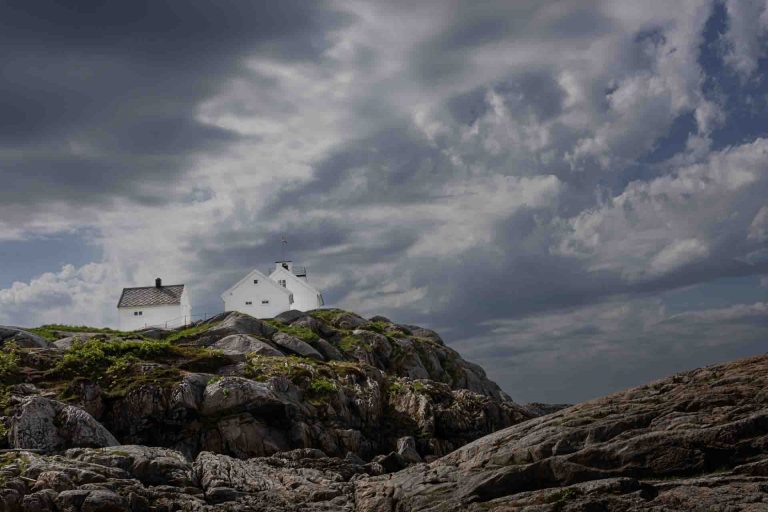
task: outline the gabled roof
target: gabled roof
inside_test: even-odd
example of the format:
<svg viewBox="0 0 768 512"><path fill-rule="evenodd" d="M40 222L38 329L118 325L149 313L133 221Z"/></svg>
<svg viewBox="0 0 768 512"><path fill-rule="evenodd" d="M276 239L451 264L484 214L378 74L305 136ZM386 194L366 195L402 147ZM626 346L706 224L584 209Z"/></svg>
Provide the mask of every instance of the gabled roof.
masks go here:
<svg viewBox="0 0 768 512"><path fill-rule="evenodd" d="M270 284L290 296L291 292L274 281L269 277L256 269L254 269L247 274L240 280L220 295L223 300L226 295L239 286L245 282L256 278L261 280L265 283Z"/></svg>
<svg viewBox="0 0 768 512"><path fill-rule="evenodd" d="M292 282L300 285L314 293L319 295L320 291L301 278L296 276L295 274L287 270L282 267L278 267L271 273L269 277L274 280L276 280L275 275L286 276L290 277Z"/></svg>
<svg viewBox="0 0 768 512"><path fill-rule="evenodd" d="M156 287L157 286L147 287L124 288L117 307L136 307L166 305L179 305L184 291L185 285L175 285Z"/></svg>

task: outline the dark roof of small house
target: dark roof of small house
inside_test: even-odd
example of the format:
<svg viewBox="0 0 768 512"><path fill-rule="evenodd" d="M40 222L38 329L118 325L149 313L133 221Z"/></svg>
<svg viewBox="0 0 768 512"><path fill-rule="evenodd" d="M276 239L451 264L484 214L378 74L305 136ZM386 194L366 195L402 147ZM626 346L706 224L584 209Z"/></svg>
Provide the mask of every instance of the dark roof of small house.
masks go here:
<svg viewBox="0 0 768 512"><path fill-rule="evenodd" d="M182 294L184 290L184 285L171 285L158 287L147 287L124 288L117 307L135 307L165 305L176 305L180 304Z"/></svg>

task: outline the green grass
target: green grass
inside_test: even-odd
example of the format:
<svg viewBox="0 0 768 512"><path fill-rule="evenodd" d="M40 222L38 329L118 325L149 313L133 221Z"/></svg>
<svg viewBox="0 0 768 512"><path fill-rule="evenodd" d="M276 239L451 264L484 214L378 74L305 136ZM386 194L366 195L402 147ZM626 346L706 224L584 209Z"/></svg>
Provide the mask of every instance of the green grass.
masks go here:
<svg viewBox="0 0 768 512"><path fill-rule="evenodd" d="M118 336L127 336L129 333L108 328L98 328L86 326L76 326L60 324L47 324L39 327L24 329L25 330L40 336L50 341L54 341L61 338L54 332L59 331L75 333L97 333L110 334Z"/></svg>
<svg viewBox="0 0 768 512"><path fill-rule="evenodd" d="M410 390L416 393L423 394L429 394L429 388L423 382L416 380L407 380L399 378L394 378L388 382L388 390L390 394L403 394Z"/></svg>
<svg viewBox="0 0 768 512"><path fill-rule="evenodd" d="M351 334L343 337L340 341L337 347L344 352L352 352L359 348L360 348L367 352L372 352L373 348L369 344L365 342L357 336Z"/></svg>
<svg viewBox="0 0 768 512"><path fill-rule="evenodd" d="M312 379L308 389L315 394L323 395L324 394L329 394L337 391L337 387L336 383L328 379L323 377Z"/></svg>
<svg viewBox="0 0 768 512"><path fill-rule="evenodd" d="M310 381L305 393L305 397L310 404L318 406L328 402L328 400L338 389L338 385L332 380L322 377L317 377Z"/></svg>
<svg viewBox="0 0 768 512"><path fill-rule="evenodd" d="M325 323L332 324L340 315L346 313L342 310L338 309L320 309L309 312L310 315L321 321Z"/></svg>
<svg viewBox="0 0 768 512"><path fill-rule="evenodd" d="M211 324L200 324L198 325L190 326L175 332L165 338L163 340L171 343L176 342L183 339L192 337L203 333L207 331L211 328Z"/></svg>
<svg viewBox="0 0 768 512"><path fill-rule="evenodd" d="M149 372L140 374L132 371L117 378L113 378L110 382L105 393L109 398L123 397L133 390L147 385L151 385L162 388L169 388L180 382L183 378L182 374L177 368L171 367L163 367L153 369Z"/></svg>
<svg viewBox="0 0 768 512"><path fill-rule="evenodd" d="M310 329L304 326L288 325L284 324L279 321L273 320L263 320L267 323L281 332L288 334L306 342L311 342L320 338Z"/></svg>

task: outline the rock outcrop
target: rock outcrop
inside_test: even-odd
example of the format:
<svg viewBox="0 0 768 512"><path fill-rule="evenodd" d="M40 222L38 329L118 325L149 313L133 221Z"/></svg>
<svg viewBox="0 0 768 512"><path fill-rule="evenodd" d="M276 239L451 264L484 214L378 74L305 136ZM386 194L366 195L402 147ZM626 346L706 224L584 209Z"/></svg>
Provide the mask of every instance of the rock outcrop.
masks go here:
<svg viewBox="0 0 768 512"><path fill-rule="evenodd" d="M0 326L0 346L12 343L23 348L49 348L52 346L51 342L40 336L30 332L14 327L4 326Z"/></svg>
<svg viewBox="0 0 768 512"><path fill-rule="evenodd" d="M144 331L140 334L109 332L80 332L57 341L57 348L19 353L19 371L8 382L29 381L40 388L31 395L40 394L76 406L94 417L122 443L168 447L193 458L203 450L242 458L264 456L292 449L315 448L341 458L352 452L366 460L397 451L399 438L412 437L415 441L409 459L441 456L478 437L529 418L533 416L509 399L477 366L463 360L456 352L445 346L436 333L413 326L401 326L380 317L369 321L352 313L336 310L320 310L307 313L289 311L272 320L259 320L240 313L226 313L177 331ZM10 391L15 398L9 415L18 415L22 408L18 391ZM86 446L60 440L43 448ZM42 328L41 333L72 334L65 331ZM26 443L13 446L32 448Z"/></svg>
<svg viewBox="0 0 768 512"><path fill-rule="evenodd" d="M768 355L731 363L692 371L607 397L586 402L500 431L472 442L430 465L416 465L392 476L372 478L358 483L355 501L359 511L547 510L708 510L731 510L768 510Z"/></svg>
<svg viewBox="0 0 768 512"><path fill-rule="evenodd" d="M429 464L418 462L415 438L401 437L396 452L378 456L368 463L351 454L344 458L330 457L318 449L297 449L245 460L205 450L191 459L174 450L128 445L103 448L75 448L53 456L22 451L0 454L0 510L17 511L107 510L126 511L165 510L206 511L340 511L357 512L418 511L512 511L537 512L632 511L759 511L768 509L768 355L693 371L530 420L477 440Z"/></svg>
<svg viewBox="0 0 768 512"><path fill-rule="evenodd" d="M8 436L10 447L18 449L31 449L46 452L53 452L76 446L95 447L114 446L120 444L115 437L88 413L82 409L40 396L32 396L24 399L17 409L16 413L10 420L10 427Z"/></svg>
<svg viewBox="0 0 768 512"><path fill-rule="evenodd" d="M307 313L289 312L269 323L232 313L170 334L161 340L130 341L130 335L74 341L69 349L16 349L0 378L10 452L0 454L0 511L306 511L393 512L414 511L587 511L768 510L768 355L691 371L623 392L565 408L535 404L523 408L510 401L484 374L445 346L434 331L399 325L379 317L368 320L340 310ZM290 335L318 353L309 357L278 342ZM264 346L280 354L259 354Z"/></svg>

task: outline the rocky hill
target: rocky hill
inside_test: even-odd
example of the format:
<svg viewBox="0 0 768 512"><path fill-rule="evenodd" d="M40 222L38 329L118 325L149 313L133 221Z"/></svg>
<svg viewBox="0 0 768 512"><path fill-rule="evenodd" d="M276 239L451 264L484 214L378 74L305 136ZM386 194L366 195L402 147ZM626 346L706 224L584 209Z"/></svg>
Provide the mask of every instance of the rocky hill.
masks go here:
<svg viewBox="0 0 768 512"><path fill-rule="evenodd" d="M292 312L268 322L230 313L179 331L98 332L52 326L29 331L6 328L0 370L8 452L0 455L0 511L321 511L415 511L768 510L768 355L689 372L638 388L559 410L540 404L523 408L509 400L479 369L445 346L435 332L378 318L368 320L341 310L320 310L307 314Z"/></svg>

